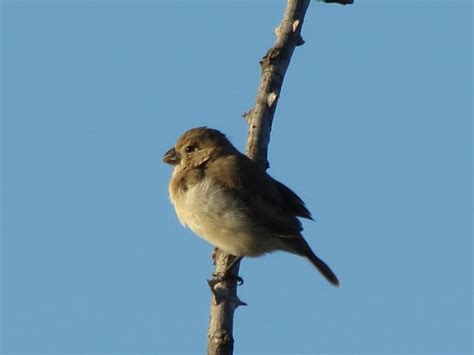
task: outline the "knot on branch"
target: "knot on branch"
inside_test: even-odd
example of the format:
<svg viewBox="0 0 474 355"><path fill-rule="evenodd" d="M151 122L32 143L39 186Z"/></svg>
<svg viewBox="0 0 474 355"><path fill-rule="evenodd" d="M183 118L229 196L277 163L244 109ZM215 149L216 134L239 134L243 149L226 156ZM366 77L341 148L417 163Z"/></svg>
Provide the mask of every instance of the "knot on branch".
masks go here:
<svg viewBox="0 0 474 355"><path fill-rule="evenodd" d="M276 92L271 92L267 97L267 104L269 108L272 108L273 104L274 104L278 97L278 96Z"/></svg>
<svg viewBox="0 0 474 355"><path fill-rule="evenodd" d="M292 24L292 28L293 32L296 32L300 26L301 23L300 20L296 19L298 20L295 20Z"/></svg>
<svg viewBox="0 0 474 355"><path fill-rule="evenodd" d="M226 332L220 332L210 335L208 338L209 343L213 345L214 346L216 351L215 353L230 354L232 353L233 349L234 340L231 334L230 334Z"/></svg>
<svg viewBox="0 0 474 355"><path fill-rule="evenodd" d="M261 64L263 70L264 70L269 67L276 63L281 57L281 52L280 48L272 47L267 52L259 63Z"/></svg>
<svg viewBox="0 0 474 355"><path fill-rule="evenodd" d="M274 29L274 32L275 36L279 37L278 36L280 35L280 31L281 27L280 25L278 26Z"/></svg>
<svg viewBox="0 0 474 355"><path fill-rule="evenodd" d="M304 44L305 43L300 33L301 25L302 24L300 20L298 19L296 19L292 24L292 30L295 37L295 44L296 46L300 46Z"/></svg>
<svg viewBox="0 0 474 355"><path fill-rule="evenodd" d="M228 302L228 304L232 306L234 310L240 306L247 306L247 303L241 300L233 290L233 288L226 285L218 284L224 282L230 282L228 281L222 281L208 280L208 284L213 295L214 305L219 305L224 301Z"/></svg>

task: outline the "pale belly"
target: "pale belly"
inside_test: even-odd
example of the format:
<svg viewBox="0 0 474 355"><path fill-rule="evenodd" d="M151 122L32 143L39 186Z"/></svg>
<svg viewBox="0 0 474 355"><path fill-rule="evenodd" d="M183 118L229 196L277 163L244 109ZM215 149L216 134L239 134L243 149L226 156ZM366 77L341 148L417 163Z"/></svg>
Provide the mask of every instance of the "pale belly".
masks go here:
<svg viewBox="0 0 474 355"><path fill-rule="evenodd" d="M205 240L227 253L237 256L256 256L279 249L277 238L267 235L262 228L257 227L252 223L247 215L242 212L242 202L237 200L220 188L212 184L208 178L176 196L170 196L179 219L183 225L188 227Z"/></svg>

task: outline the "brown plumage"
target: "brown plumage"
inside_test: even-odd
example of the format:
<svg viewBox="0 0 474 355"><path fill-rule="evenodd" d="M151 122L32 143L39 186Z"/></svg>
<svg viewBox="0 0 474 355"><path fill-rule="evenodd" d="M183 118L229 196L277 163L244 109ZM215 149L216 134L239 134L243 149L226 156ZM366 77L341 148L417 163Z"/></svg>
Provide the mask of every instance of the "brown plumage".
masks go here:
<svg viewBox="0 0 474 355"><path fill-rule="evenodd" d="M181 223L212 244L227 253L236 256L257 256L278 250L282 250L306 257L333 285L340 285L337 277L327 265L315 255L301 234L303 229L298 217L312 219L311 215L301 199L290 189L271 177L246 156L240 153L221 132L204 127L198 127L185 132L178 140L175 146L165 154L163 161L174 166L172 177L169 187L170 197Z"/></svg>

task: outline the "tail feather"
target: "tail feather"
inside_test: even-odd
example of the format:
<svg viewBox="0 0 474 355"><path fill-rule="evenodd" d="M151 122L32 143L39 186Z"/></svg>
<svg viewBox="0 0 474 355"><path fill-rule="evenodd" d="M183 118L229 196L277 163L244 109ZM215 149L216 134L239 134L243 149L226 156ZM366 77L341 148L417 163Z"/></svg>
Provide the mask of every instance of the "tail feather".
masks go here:
<svg viewBox="0 0 474 355"><path fill-rule="evenodd" d="M307 243L301 235L300 237L296 238L291 238L285 239L286 244L292 247L288 250L302 256L308 259L327 280L329 282L334 286L339 287L339 280L335 274L328 265L315 254Z"/></svg>
<svg viewBox="0 0 474 355"><path fill-rule="evenodd" d="M318 258L312 251L310 255L305 255L306 257L331 284L337 287L339 287L339 281L336 275L335 274L327 264L319 258Z"/></svg>

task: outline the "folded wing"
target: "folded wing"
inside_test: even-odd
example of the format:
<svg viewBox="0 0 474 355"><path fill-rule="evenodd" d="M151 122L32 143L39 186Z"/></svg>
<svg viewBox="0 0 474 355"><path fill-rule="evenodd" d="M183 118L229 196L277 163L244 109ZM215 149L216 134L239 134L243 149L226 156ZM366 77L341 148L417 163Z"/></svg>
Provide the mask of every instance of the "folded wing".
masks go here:
<svg viewBox="0 0 474 355"><path fill-rule="evenodd" d="M230 191L236 198L240 200L243 212L249 215L253 221L261 227L265 228L272 234L279 237L288 238L300 237L300 233L303 229L301 223L297 217L312 219L311 214L305 206L303 201L290 189L281 183L272 178L245 155L240 154L223 157L219 164L210 164L209 169L220 168L219 174L212 174L212 176L217 176L222 186Z"/></svg>

